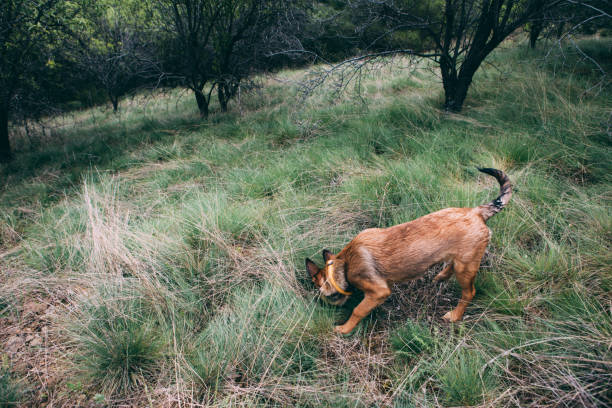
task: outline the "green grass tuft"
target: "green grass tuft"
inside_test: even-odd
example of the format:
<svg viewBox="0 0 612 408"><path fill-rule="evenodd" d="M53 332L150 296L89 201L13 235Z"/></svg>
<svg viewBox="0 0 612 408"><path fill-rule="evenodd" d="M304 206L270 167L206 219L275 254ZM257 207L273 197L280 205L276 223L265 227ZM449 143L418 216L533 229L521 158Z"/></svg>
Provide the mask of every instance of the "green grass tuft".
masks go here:
<svg viewBox="0 0 612 408"><path fill-rule="evenodd" d="M490 398L495 392L497 385L495 376L491 373L491 369L487 367L486 361L480 353L476 351L461 348L452 354L436 375L440 384L445 402L450 406L469 406L476 405Z"/></svg>
<svg viewBox="0 0 612 408"><path fill-rule="evenodd" d="M409 321L404 325L395 329L390 336L389 343L396 354L403 358L410 359L418 356L423 353L428 353L434 350L436 343L435 339L430 330L430 328L418 322Z"/></svg>
<svg viewBox="0 0 612 408"><path fill-rule="evenodd" d="M287 381L299 383L313 377L319 353L316 336L331 328L329 316L316 309L314 304L306 302L288 291L267 286L262 288L243 289L241 294L233 298L226 309L209 322L197 341L191 360L198 379L215 392L225 381L232 380L244 384L259 383L269 381Z"/></svg>
<svg viewBox="0 0 612 408"><path fill-rule="evenodd" d="M0 367L0 408L6 408L19 406L26 401L27 396L30 391L22 381L18 381L6 366L6 362L3 361Z"/></svg>
<svg viewBox="0 0 612 408"><path fill-rule="evenodd" d="M127 396L132 392L145 386L159 369L162 356L163 339L160 339L159 332L155 327L152 318L143 310L143 306L138 301L106 299L107 304L96 305L85 311L86 321L78 321L73 330L73 336L77 349L76 360L79 371L89 385L109 396Z"/></svg>

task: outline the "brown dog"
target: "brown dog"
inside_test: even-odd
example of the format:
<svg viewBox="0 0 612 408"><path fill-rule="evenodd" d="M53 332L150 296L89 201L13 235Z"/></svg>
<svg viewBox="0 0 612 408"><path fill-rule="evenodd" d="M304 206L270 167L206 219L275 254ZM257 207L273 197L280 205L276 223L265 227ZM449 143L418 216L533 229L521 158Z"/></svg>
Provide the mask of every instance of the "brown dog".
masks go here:
<svg viewBox="0 0 612 408"><path fill-rule="evenodd" d="M484 222L503 209L512 195L511 184L506 174L499 170L487 168L478 168L482 172L494 176L500 184L501 195L491 202L474 208L447 208L424 216L410 222L383 229L375 228L364 230L336 255L324 249L323 255L326 265L322 270L310 259L306 259L306 267L313 281L323 295L332 303L338 305L343 304L351 294L351 287L364 291L364 298L354 310L346 323L335 328L336 333L348 334L375 307L381 304L390 294L390 283L420 278L432 265L443 262L447 264L434 280L447 280L454 272L462 291L462 297L455 309L446 313L443 319L453 322L461 320L466 307L475 295L474 280L492 233Z"/></svg>

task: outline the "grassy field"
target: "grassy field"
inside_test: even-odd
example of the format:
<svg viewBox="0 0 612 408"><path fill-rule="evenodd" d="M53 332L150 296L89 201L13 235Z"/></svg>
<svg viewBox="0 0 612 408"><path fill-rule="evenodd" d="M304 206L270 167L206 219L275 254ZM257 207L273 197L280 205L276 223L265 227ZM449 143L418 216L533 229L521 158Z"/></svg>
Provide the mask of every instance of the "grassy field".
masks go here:
<svg viewBox="0 0 612 408"><path fill-rule="evenodd" d="M214 113L208 121L199 120L192 94L176 91L123 100L120 115L100 108L50 120L45 138L17 137L18 159L0 170L0 407L19 401L28 406L185 406L414 407L479 405L490 406L604 406L612 403L612 210L610 205L612 173L610 83L572 49L535 51L510 43L493 55L477 76L461 115L442 113L442 88L435 71L422 61L412 70L400 59L363 78L361 98L349 92L336 99L325 88L303 102L295 84L305 71L288 71L260 81L265 87L234 102L228 114ZM445 324L440 317L455 305L461 293L455 281L432 283L433 269L422 279L395 287L391 298L361 323L352 335L344 337L332 333L334 324L347 318L360 296L339 309L318 300L302 263L307 256L322 264L321 249L340 250L360 229L398 224L442 208L475 206L494 198L500 189L494 179L476 171L475 165L505 169L516 188L508 207L488 223L494 234L476 281L476 296L461 324ZM584 40L582 48L612 62L611 40Z"/></svg>

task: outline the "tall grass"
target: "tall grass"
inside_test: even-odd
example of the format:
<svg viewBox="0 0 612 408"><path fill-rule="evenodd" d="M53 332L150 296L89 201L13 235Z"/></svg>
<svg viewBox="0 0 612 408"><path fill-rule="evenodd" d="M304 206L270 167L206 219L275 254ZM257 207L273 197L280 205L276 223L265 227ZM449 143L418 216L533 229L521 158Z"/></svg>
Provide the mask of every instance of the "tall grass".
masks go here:
<svg viewBox="0 0 612 408"><path fill-rule="evenodd" d="M609 241L612 236L610 206L609 86L591 87L602 79L588 72L586 62L567 49L562 66L518 44L491 57L497 69L485 68L478 74L461 116L440 112L441 90L434 71L423 62L411 73L390 65L363 77L363 100L346 94L334 102L326 88L299 105L295 87L263 78L265 90L246 96L226 114L214 111L207 122L201 122L191 100L178 92L126 101L119 116L98 108L54 120L56 137L45 141L45 149L31 149L21 140L18 161L1 169L4 182L0 196L0 306L2 323L47 333L46 342L34 355L14 354L15 369L2 371L1 388L19 394L21 376L33 386L36 382L21 363L31 357L43 379L57 372L59 379L42 392L28 394L32 405L69 403L147 406L417 406L604 406L612 403L610 370L612 327L609 305L612 280ZM348 337L333 336L333 325L346 319L359 296L340 309L321 303L302 266L305 256L320 262L322 248L338 251L362 228L391 226L445 207L476 206L498 195L498 183L473 169L478 165L506 169L516 189L508 207L488 223L494 235L476 281L477 294L462 323L448 326L439 319L461 296L455 282L432 283L433 270L424 279L402 285ZM53 317L34 317L21 311L32 298L54 305ZM607 56L609 45L603 39L584 44ZM305 74L300 70L279 73L289 81Z"/></svg>

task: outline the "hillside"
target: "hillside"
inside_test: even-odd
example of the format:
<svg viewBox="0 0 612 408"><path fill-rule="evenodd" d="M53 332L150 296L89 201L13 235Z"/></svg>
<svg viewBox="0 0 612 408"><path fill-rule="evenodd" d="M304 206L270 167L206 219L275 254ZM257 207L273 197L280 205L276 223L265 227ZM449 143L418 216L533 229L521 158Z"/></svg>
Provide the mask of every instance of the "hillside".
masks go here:
<svg viewBox="0 0 612 408"><path fill-rule="evenodd" d="M509 41L478 73L461 115L442 113L442 87L433 68L421 61L413 71L400 59L366 75L359 98L349 91L336 99L327 87L303 101L295 84L305 71L285 71L260 80L264 87L233 102L225 115L214 105L209 121L200 121L192 95L176 91L126 98L118 115L103 107L49 120L52 133L32 141L24 134L16 142L18 159L0 169L0 341L2 353L0 404L17 400L33 406L187 406L414 407L473 405L498 406L604 406L612 403L612 258L610 82L572 48L531 50ZM333 325L346 319L360 296L338 309L319 300L303 266L307 256L322 266L321 249L339 250L363 228L392 226L442 208L475 206L494 198L500 189L494 179L476 171L476 165L506 170L516 190L507 208L487 223L494 235L476 280L476 295L462 323L449 324L440 319L461 297L456 280L434 283L435 269L419 280L395 287L392 296L346 337L333 334ZM612 62L611 40L583 40L580 47Z"/></svg>

